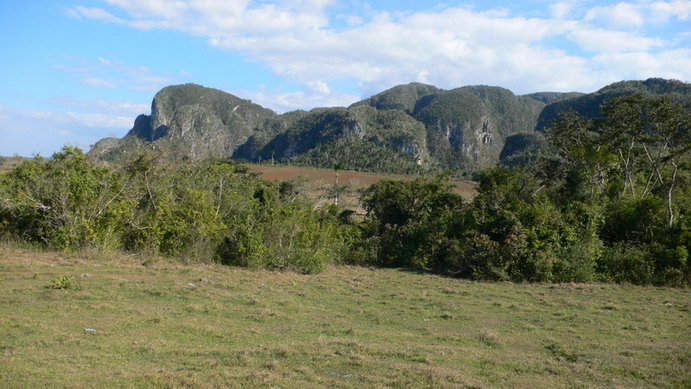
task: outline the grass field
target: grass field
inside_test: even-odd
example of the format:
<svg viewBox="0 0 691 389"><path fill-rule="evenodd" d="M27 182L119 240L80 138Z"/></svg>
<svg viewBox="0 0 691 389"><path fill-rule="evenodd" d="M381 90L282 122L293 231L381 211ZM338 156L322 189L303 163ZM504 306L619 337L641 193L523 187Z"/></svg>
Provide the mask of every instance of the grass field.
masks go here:
<svg viewBox="0 0 691 389"><path fill-rule="evenodd" d="M510 388L559 388L604 387L636 388L691 387L691 291L680 289L591 284L542 285L538 284L477 283L399 269L372 269L353 267L331 267L319 275L251 271L214 265L183 264L138 257L47 253L0 244L0 388L197 387L361 388L365 387Z"/></svg>

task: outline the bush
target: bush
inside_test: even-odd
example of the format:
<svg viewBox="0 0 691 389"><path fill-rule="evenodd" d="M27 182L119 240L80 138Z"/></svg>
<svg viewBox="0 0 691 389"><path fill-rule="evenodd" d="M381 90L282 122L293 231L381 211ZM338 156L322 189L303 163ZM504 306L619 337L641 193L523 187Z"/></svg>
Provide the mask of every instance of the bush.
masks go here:
<svg viewBox="0 0 691 389"><path fill-rule="evenodd" d="M108 239L103 239L108 228L104 221L106 208L110 206L122 184L117 177L105 168L97 167L77 148L66 147L49 160L39 157L24 162L4 176L1 185L0 221L7 233L27 240L40 242L58 249L73 250L88 244L107 243Z"/></svg>
<svg viewBox="0 0 691 389"><path fill-rule="evenodd" d="M453 230L461 230L460 226L463 222L463 213L464 205L461 196L451 192L451 186L448 182L448 176L441 175L434 178L418 178L409 182L385 180L373 185L363 193L362 201L368 215L363 237L371 243L377 242L378 249L367 249L368 253L377 255L372 259L372 264L380 266L406 266L441 269L445 267L448 238L453 236Z"/></svg>
<svg viewBox="0 0 691 389"><path fill-rule="evenodd" d="M590 236L574 242L558 251L553 267L553 276L552 280L556 282L589 282L594 280L595 276L595 267L602 255L603 246L601 241L595 236Z"/></svg>
<svg viewBox="0 0 691 389"><path fill-rule="evenodd" d="M654 264L651 254L647 249L649 247L632 246L624 243L620 243L606 249L602 258L598 265L598 270L601 279L609 281L620 282L626 282L641 285L651 284L653 282L654 268Z"/></svg>
<svg viewBox="0 0 691 389"><path fill-rule="evenodd" d="M306 207L285 206L278 209L273 209L270 214L264 215L261 223L247 223L233 226L218 249L218 256L221 263L259 269L291 270L303 273L315 273L321 271L327 263L340 262L348 239L346 232L339 229L339 225L333 220L320 220L318 213Z"/></svg>

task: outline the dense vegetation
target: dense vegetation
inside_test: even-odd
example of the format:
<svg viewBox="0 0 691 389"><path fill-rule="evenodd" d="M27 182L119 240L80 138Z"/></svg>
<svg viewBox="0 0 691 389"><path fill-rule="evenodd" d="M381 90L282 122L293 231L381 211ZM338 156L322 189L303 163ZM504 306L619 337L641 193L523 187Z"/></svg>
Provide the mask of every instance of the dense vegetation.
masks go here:
<svg viewBox="0 0 691 389"><path fill-rule="evenodd" d="M66 147L49 159L38 157L24 163L1 177L0 192L0 230L6 234L59 249L73 250L89 246L106 249L156 253L179 257L189 261L202 260L256 268L290 269L305 273L320 271L326 263L340 261L345 247L345 230L337 225L336 218L326 210L316 211L311 205L302 203L292 194L290 185L275 185L255 177L234 163L218 160L212 160L196 163L189 162L171 166L161 164L153 154L142 154L125 165L114 169L98 166L78 149Z"/></svg>
<svg viewBox="0 0 691 389"><path fill-rule="evenodd" d="M691 195L689 191L691 136L691 116L686 108L666 100L647 99L638 95L613 100L603 106L603 116L595 121L574 114L554 123L547 136L558 151L555 156L542 156L528 167L518 168L497 167L478 174L478 194L470 204L464 204L460 197L450 192L443 178L418 180L411 182L383 182L372 186L365 194L364 203L370 213L368 239L363 246L374 252L375 263L382 265L425 267L456 276L495 280L577 282L600 280L646 284L688 285L690 276L688 260L691 243Z"/></svg>
<svg viewBox="0 0 691 389"><path fill-rule="evenodd" d="M294 183L271 184L247 173L241 166L225 161L181 162L173 166L160 163L154 154L142 154L117 168L101 167L77 149L66 148L49 159L37 158L27 161L2 177L0 188L0 230L8 235L69 250L90 246L138 252L144 251L255 268L290 269L302 272L318 272L328 263L352 263L375 266L418 267L457 277L490 280L580 282L598 280L647 284L688 285L690 280L688 260L691 243L691 195L688 190L691 177L691 116L687 108L670 100L633 95L611 100L602 106L602 117L595 119L568 113L545 132L551 151L516 160L515 167L496 167L477 174L478 194L470 203L451 191L447 176L427 177L407 182L383 181L362 192L362 201L368 216L358 224L349 218L349 212L336 206L319 209L301 199ZM348 112L324 111L323 115L342 115L340 120L349 120Z"/></svg>

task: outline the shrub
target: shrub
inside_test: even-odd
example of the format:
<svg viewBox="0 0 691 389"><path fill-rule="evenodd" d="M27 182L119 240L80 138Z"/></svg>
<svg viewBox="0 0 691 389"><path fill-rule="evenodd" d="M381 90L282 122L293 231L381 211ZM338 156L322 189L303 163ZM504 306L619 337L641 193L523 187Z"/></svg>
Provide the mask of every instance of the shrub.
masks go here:
<svg viewBox="0 0 691 389"><path fill-rule="evenodd" d="M263 220L260 224L255 221L233 226L220 245L217 253L220 261L225 264L256 268L283 270L291 270L303 273L315 273L321 271L327 263L340 262L348 240L345 231L341 231L338 224L332 220L319 218L319 213L303 206L279 206L269 214L262 215Z"/></svg>
<svg viewBox="0 0 691 389"><path fill-rule="evenodd" d="M589 282L593 280L595 276L595 267L602 255L603 249L602 243L596 235L591 234L583 236L566 246L561 248L557 253L553 267L553 281L558 282Z"/></svg>
<svg viewBox="0 0 691 389"><path fill-rule="evenodd" d="M653 282L654 266L650 253L645 246L633 246L622 243L618 243L612 247L605 249L603 256L598 265L598 270L602 279L617 282L625 282L642 285L649 284Z"/></svg>
<svg viewBox="0 0 691 389"><path fill-rule="evenodd" d="M37 241L58 249L73 250L90 243L107 240L101 239L108 227L104 222L106 208L110 206L122 184L111 172L104 168L95 166L79 148L64 147L62 151L55 153L50 160L38 157L26 161L11 171L4 177L0 191L3 192L0 215L3 223L10 234L33 241Z"/></svg>

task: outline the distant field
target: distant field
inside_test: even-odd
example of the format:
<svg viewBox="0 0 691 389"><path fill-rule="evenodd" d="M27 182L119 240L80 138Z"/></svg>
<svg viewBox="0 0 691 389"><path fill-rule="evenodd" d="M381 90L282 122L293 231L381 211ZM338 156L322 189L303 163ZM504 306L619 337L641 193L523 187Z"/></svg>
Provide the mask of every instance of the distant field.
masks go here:
<svg viewBox="0 0 691 389"><path fill-rule="evenodd" d="M195 388L243 387L310 388L420 388L545 388L610 387L614 388L691 387L691 290L595 284L552 285L471 282L400 269L373 269L353 267L331 267L319 275L251 271L214 265L185 265L141 257L107 257L101 255L44 253L0 244L0 388L70 387Z"/></svg>
<svg viewBox="0 0 691 389"><path fill-rule="evenodd" d="M318 168L287 166L273 166L265 165L247 164L251 171L262 173L262 177L268 180L276 181L281 180L290 180L305 177L312 182L322 182L328 184L332 184L335 179L335 170ZM349 184L356 189L366 187L385 179L412 180L415 176L369 173L350 171L339 171L339 183ZM475 186L472 182L456 180L451 182L455 187L456 192L466 197L471 197L475 195Z"/></svg>
<svg viewBox="0 0 691 389"><path fill-rule="evenodd" d="M25 158L19 157L0 157L0 174L4 173L10 170L25 160Z"/></svg>

